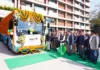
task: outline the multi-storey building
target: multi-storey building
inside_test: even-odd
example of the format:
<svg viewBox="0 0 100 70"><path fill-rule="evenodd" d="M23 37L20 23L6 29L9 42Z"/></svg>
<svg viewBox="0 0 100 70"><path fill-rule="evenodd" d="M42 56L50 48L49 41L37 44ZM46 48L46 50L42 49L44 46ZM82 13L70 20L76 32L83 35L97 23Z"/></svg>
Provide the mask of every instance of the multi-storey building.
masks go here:
<svg viewBox="0 0 100 70"><path fill-rule="evenodd" d="M85 32L88 32L90 29L90 25L89 21L90 15L89 17L90 11L90 0L2 0L2 2L0 2L0 5L4 6L4 5L17 8L25 10L34 11L40 13L44 15L46 20L51 20L50 21L50 26L52 29L59 30L64 30L66 31L68 29L73 29L71 30L75 31L79 29L81 29ZM5 16L1 13L3 11L1 9L0 11L1 15L0 13L0 16L3 17ZM47 21L45 22L48 23Z"/></svg>

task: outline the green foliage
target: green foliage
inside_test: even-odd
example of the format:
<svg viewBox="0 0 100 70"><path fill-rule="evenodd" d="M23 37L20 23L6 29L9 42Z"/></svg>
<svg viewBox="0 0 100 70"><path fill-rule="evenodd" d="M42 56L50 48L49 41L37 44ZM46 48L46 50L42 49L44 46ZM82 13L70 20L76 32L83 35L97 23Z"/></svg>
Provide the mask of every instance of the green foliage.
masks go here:
<svg viewBox="0 0 100 70"><path fill-rule="evenodd" d="M0 9L3 9L2 5L1 7L0 5Z"/></svg>
<svg viewBox="0 0 100 70"><path fill-rule="evenodd" d="M90 20L91 26L91 30L92 30L96 31L100 36L100 12L98 12L96 18L94 18Z"/></svg>
<svg viewBox="0 0 100 70"><path fill-rule="evenodd" d="M14 10L18 8L16 8L5 6L0 6L0 9L5 10L13 11Z"/></svg>

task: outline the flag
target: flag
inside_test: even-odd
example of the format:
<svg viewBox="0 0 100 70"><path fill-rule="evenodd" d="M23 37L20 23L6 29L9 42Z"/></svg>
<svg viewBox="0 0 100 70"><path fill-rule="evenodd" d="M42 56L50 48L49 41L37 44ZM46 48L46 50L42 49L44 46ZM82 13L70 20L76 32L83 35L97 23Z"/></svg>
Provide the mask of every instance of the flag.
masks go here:
<svg viewBox="0 0 100 70"><path fill-rule="evenodd" d="M60 47L57 48L57 50L60 55L64 55L66 51L66 48L64 44L62 43L61 42Z"/></svg>

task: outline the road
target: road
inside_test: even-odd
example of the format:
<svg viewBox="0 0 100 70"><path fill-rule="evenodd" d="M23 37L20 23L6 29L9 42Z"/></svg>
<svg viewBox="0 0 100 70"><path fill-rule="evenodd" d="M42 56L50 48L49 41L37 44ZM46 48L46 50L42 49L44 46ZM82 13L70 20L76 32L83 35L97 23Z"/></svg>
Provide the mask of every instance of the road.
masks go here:
<svg viewBox="0 0 100 70"><path fill-rule="evenodd" d="M60 57L62 58L58 58L56 59L50 60L43 62L38 63L36 64L28 65L26 66L13 69L14 70L95 70L91 68L81 64L77 63L73 61L71 61L67 59ZM12 52L8 50L6 46L0 42L0 68L3 70L9 70L9 69L4 61L4 59L11 58L20 57L21 56L25 56L23 55L16 55L12 53Z"/></svg>

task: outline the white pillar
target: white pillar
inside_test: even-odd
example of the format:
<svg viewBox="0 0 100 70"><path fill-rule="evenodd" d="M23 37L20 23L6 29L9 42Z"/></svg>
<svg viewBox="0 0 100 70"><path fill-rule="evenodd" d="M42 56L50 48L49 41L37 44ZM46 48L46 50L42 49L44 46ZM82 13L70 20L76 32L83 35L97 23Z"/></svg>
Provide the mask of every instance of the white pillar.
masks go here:
<svg viewBox="0 0 100 70"><path fill-rule="evenodd" d="M18 0L18 8L20 9L21 4L20 3L21 0Z"/></svg>
<svg viewBox="0 0 100 70"><path fill-rule="evenodd" d="M58 19L56 19L56 26L57 26L56 30L58 30Z"/></svg>
<svg viewBox="0 0 100 70"><path fill-rule="evenodd" d="M35 8L33 2L32 5L32 10L35 11Z"/></svg>
<svg viewBox="0 0 100 70"><path fill-rule="evenodd" d="M17 8L17 0L15 0L14 3L14 7Z"/></svg>

